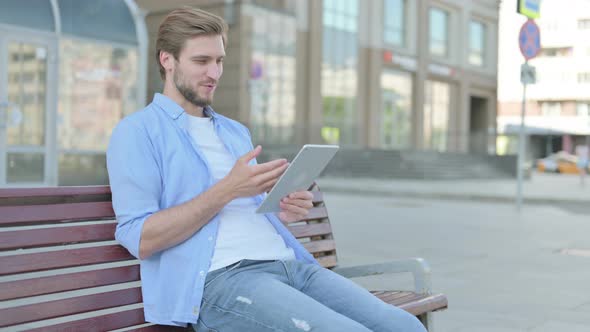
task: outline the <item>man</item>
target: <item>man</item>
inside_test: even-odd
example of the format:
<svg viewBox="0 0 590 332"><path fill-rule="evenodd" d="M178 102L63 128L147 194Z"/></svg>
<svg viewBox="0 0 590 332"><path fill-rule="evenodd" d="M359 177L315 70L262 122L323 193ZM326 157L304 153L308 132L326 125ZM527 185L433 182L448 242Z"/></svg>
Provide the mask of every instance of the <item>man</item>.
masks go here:
<svg viewBox="0 0 590 332"><path fill-rule="evenodd" d="M156 94L151 104L121 121L113 132L107 155L107 162L117 221L116 239L140 260L145 320L161 324L185 326L189 324L201 331L425 331L416 318L405 312L382 302L354 283L320 266L280 222L299 220L307 214L312 205L310 192L296 192L283 199L280 214L257 215L254 211L288 165L283 158L257 165L255 159L261 152L261 146L253 148L248 130L241 124L215 113L210 106L223 68L227 26L221 18L200 10L185 8L171 12L160 25L156 46L156 53L164 86L163 94Z"/></svg>

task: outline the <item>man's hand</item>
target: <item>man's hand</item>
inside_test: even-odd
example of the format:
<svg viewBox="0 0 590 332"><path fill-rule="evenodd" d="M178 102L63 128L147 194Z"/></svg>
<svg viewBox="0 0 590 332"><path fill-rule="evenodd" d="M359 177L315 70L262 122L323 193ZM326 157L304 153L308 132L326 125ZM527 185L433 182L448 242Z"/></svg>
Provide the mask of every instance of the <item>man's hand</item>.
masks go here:
<svg viewBox="0 0 590 332"><path fill-rule="evenodd" d="M266 192L272 188L286 169L288 168L288 163L286 159L279 159L256 165L249 165L250 161L258 156L262 150L261 146L257 146L256 148L239 158L230 172L223 180L231 189L232 194L235 198L244 197L251 197Z"/></svg>
<svg viewBox="0 0 590 332"><path fill-rule="evenodd" d="M282 199L280 203L281 212L279 214L279 218L284 222L293 222L298 221L302 219L308 215L310 209L313 208L313 202L312 204L313 194L308 191L301 191L292 193Z"/></svg>

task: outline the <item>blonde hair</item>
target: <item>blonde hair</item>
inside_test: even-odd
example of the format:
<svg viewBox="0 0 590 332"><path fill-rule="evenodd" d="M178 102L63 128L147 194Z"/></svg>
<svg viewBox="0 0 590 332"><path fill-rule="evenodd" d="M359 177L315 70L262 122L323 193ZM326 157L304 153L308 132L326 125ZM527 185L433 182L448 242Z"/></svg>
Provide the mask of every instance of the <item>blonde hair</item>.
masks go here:
<svg viewBox="0 0 590 332"><path fill-rule="evenodd" d="M202 10L188 7L174 10L167 15L159 27L156 43L156 60L158 64L161 78L165 81L165 69L160 62L160 52L164 51L173 55L176 60L178 60L179 55L188 39L201 35L221 35L225 48L227 41L227 35L228 27L226 23L221 17Z"/></svg>

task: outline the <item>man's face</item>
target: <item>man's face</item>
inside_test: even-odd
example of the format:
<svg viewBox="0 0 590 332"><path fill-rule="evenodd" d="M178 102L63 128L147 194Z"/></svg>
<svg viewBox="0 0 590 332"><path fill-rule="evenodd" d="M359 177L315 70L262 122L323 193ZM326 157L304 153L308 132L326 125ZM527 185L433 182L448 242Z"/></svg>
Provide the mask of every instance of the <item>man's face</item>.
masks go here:
<svg viewBox="0 0 590 332"><path fill-rule="evenodd" d="M199 107L204 107L212 103L215 90L223 70L223 61L225 54L222 37L218 35L214 36L203 36L195 37L186 41L177 61L174 60L175 63L173 71L173 83L186 100Z"/></svg>

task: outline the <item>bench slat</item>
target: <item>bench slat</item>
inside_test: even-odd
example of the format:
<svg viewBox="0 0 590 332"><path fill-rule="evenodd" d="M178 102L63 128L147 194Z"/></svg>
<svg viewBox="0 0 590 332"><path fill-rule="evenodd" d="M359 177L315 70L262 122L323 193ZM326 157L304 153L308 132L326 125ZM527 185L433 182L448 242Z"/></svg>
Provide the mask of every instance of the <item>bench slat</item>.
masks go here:
<svg viewBox="0 0 590 332"><path fill-rule="evenodd" d="M308 214L302 221L306 221L320 219L327 218L328 214L326 207L315 207L311 209L310 210Z"/></svg>
<svg viewBox="0 0 590 332"><path fill-rule="evenodd" d="M332 231L329 223L319 223L317 224L313 224L299 225L289 226L288 228L291 232L296 238L301 238L314 236L325 235L331 234Z"/></svg>
<svg viewBox="0 0 590 332"><path fill-rule="evenodd" d="M59 227L36 229L14 231L0 232L0 250L23 248L30 248L42 246L55 245L70 243L114 240L114 235L116 227L116 223L110 223L108 224L98 224L64 227Z"/></svg>
<svg viewBox="0 0 590 332"><path fill-rule="evenodd" d="M327 256L317 257L316 259L320 264L322 266L326 268L330 268L336 266L337 262L336 256L334 255L329 255L331 256Z"/></svg>
<svg viewBox="0 0 590 332"><path fill-rule="evenodd" d="M335 241L331 239L327 240L322 240L314 241L303 243L303 245L311 254L326 251L331 251L336 249Z"/></svg>
<svg viewBox="0 0 590 332"><path fill-rule="evenodd" d="M113 330L128 327L145 323L143 308L139 308L95 317L79 320L64 323L28 330L30 332L53 332L74 331L99 332Z"/></svg>
<svg viewBox="0 0 590 332"><path fill-rule="evenodd" d="M315 204L322 203L324 201L323 197L323 193L320 191L312 191L313 197L312 202Z"/></svg>
<svg viewBox="0 0 590 332"><path fill-rule="evenodd" d="M6 256L0 257L0 275L12 274L39 271L58 268L62 268L86 265L111 262L135 259L126 249L119 245L107 245L105 246L62 250L56 251Z"/></svg>
<svg viewBox="0 0 590 332"><path fill-rule="evenodd" d="M110 218L114 218L114 213L111 202L93 202L89 203L73 203L63 204L41 205L15 206L0 206L0 225L22 225L34 223L57 221L69 221L95 219Z"/></svg>
<svg viewBox="0 0 590 332"><path fill-rule="evenodd" d="M4 309L0 311L0 327L19 324L80 313L120 306L138 303L142 302L141 292L140 287L132 288L65 299L45 302Z"/></svg>
<svg viewBox="0 0 590 332"><path fill-rule="evenodd" d="M4 300L13 299L81 289L140 280L139 265L133 265L127 266L73 273L50 276L12 281L0 283L0 300Z"/></svg>
<svg viewBox="0 0 590 332"><path fill-rule="evenodd" d="M385 302L399 307L409 312L414 315L420 315L427 312L444 309L448 306L447 298L442 294L417 294L412 292L392 291L370 291L376 296Z"/></svg>
<svg viewBox="0 0 590 332"><path fill-rule="evenodd" d="M419 294L413 293L410 295L406 296L394 299L394 300L390 302L392 304L398 306L403 306L401 305L412 303L429 297L429 295L427 294Z"/></svg>
<svg viewBox="0 0 590 332"><path fill-rule="evenodd" d="M410 313L417 316L428 312L442 310L448 308L448 302L447 297L442 294L435 294L437 295L432 295L425 298L399 305L400 308L405 310Z"/></svg>
<svg viewBox="0 0 590 332"><path fill-rule="evenodd" d="M9 198L15 198L22 197L26 198L33 197L66 196L95 195L111 194L110 186L106 185L101 185L99 186L74 186L52 187L28 188L20 188L0 189L0 199Z"/></svg>
<svg viewBox="0 0 590 332"><path fill-rule="evenodd" d="M326 208L322 206L323 207L315 207L311 209L310 210L307 216L302 219L289 222L283 222L283 224L288 226L288 225L301 222L308 221L313 221L323 219L328 217Z"/></svg>
<svg viewBox="0 0 590 332"><path fill-rule="evenodd" d="M186 328L172 326L154 325L150 325L152 326L147 326L135 329L132 329L125 332L193 332L194 330L190 326Z"/></svg>
<svg viewBox="0 0 590 332"><path fill-rule="evenodd" d="M384 301L391 304L398 303L404 303L403 299L409 297L411 297L416 294L412 292L402 291L389 291L382 294L379 297Z"/></svg>

